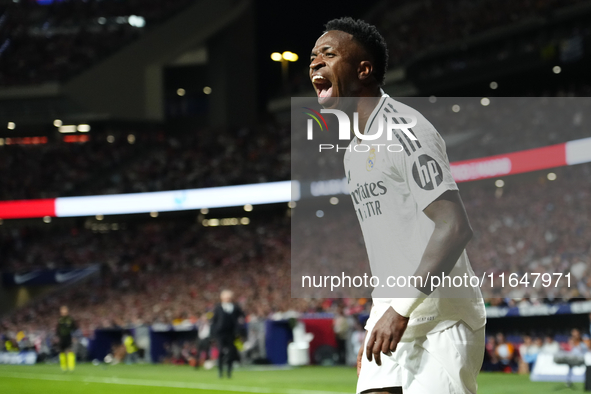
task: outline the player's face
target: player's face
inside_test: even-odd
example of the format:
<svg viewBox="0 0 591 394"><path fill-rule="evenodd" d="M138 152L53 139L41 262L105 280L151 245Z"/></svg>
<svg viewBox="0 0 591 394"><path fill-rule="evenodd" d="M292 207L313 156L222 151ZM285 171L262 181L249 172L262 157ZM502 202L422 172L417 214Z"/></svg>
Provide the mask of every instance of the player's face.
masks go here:
<svg viewBox="0 0 591 394"><path fill-rule="evenodd" d="M337 107L338 97L354 97L360 86L358 75L358 62L362 49L350 34L340 31L329 31L320 37L312 50L309 75L318 97L319 104L326 108Z"/></svg>
<svg viewBox="0 0 591 394"><path fill-rule="evenodd" d="M67 316L68 314L68 308L66 307L62 307L61 306L60 311L61 316Z"/></svg>

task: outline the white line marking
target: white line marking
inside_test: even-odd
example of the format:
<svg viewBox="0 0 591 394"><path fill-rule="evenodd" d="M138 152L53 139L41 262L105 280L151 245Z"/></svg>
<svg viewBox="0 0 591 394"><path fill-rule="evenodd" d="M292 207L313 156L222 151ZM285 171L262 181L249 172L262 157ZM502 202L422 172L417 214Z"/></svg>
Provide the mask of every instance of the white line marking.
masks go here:
<svg viewBox="0 0 591 394"><path fill-rule="evenodd" d="M291 389L274 389L263 387L257 387L209 384L186 382L163 381L138 379L120 378L115 377L109 378L103 378L88 376L67 376L43 374L38 374L14 372L0 372L0 377L43 380L91 383L95 383L142 386L157 387L180 388L202 390L239 392L247 393L308 394L350 394L340 392L311 390Z"/></svg>

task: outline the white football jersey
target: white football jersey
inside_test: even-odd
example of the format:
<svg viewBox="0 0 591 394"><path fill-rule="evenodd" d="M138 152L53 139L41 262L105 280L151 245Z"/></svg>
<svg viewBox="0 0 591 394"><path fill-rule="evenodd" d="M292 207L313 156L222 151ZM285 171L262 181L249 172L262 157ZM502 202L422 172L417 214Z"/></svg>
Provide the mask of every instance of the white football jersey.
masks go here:
<svg viewBox="0 0 591 394"><path fill-rule="evenodd" d="M350 193L362 231L373 276L379 277L382 282L372 293L373 306L366 328L370 331L392 302L393 290L382 286L383 280L389 276L411 276L416 272L435 225L423 212L426 207L446 191L458 189L451 173L443 139L428 120L417 111L384 94L367 121L365 135L370 136L378 131L380 117L384 120L384 133L375 140L353 138L344 156L344 167ZM408 340L427 333L444 329L462 320L474 330L481 328L486 322L484 303L479 287L460 287L452 288L447 286L438 288L411 313L408 327L402 340ZM409 118L396 118L396 114L413 115L418 123L408 131L418 139L413 140L401 130L394 130L389 141L386 129L386 118L394 116L396 123L410 123ZM449 275L453 276L470 277L474 275L465 250Z"/></svg>

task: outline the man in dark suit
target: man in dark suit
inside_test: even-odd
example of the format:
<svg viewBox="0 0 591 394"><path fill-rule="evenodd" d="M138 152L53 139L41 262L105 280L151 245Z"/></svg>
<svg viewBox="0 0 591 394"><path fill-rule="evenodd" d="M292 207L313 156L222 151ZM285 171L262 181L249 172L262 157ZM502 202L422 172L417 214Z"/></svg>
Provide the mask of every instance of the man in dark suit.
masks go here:
<svg viewBox="0 0 591 394"><path fill-rule="evenodd" d="M223 365L227 364L227 377L231 377L233 362L238 359L237 349L233 343L239 334L240 325L244 322L244 314L240 307L235 303L233 303L233 292L230 290L223 290L220 295L221 303L216 306L214 310L214 314L211 328L213 336L216 340L218 345L219 353L218 361L219 377L223 377Z"/></svg>

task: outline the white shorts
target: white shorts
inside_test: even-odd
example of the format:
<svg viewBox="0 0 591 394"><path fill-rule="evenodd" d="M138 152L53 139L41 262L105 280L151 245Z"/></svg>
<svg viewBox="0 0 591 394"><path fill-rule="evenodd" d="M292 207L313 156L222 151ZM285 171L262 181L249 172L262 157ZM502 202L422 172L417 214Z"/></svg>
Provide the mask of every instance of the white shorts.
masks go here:
<svg viewBox="0 0 591 394"><path fill-rule="evenodd" d="M475 394L477 390L477 376L482 365L485 346L485 338L484 327L474 331L464 323L460 321L454 325L441 331L429 333L425 336L416 338L410 342L400 342L395 353L391 356L381 355L382 366L378 366L375 361L369 362L364 351L363 359L357 386L357 393L372 389L377 391L382 388L395 387L402 387L405 394ZM370 336L368 331L366 343Z"/></svg>

